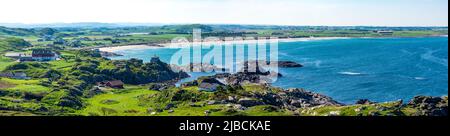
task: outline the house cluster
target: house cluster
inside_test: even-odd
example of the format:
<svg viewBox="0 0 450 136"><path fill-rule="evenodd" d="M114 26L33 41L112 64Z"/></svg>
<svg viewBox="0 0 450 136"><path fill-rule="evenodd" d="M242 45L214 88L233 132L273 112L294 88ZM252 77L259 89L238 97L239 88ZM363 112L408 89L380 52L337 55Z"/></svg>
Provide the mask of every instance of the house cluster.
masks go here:
<svg viewBox="0 0 450 136"><path fill-rule="evenodd" d="M63 45L67 43L67 41L60 37L58 37L50 35L47 35L43 36L39 39L36 41L41 42L53 42L53 44L58 44Z"/></svg>
<svg viewBox="0 0 450 136"><path fill-rule="evenodd" d="M377 33L383 35L393 35L394 33L394 31L374 31Z"/></svg>
<svg viewBox="0 0 450 136"><path fill-rule="evenodd" d="M30 79L30 77L28 77L25 73L21 72L14 73L10 72L6 72L8 73L0 73L0 77L15 79L22 79L20 80Z"/></svg>
<svg viewBox="0 0 450 136"><path fill-rule="evenodd" d="M115 81L110 81L98 82L97 85L99 87L103 87L101 88L108 87L118 89L123 89L124 87L124 83L120 80L113 80Z"/></svg>
<svg viewBox="0 0 450 136"><path fill-rule="evenodd" d="M33 49L31 54L29 53L24 53L10 52L5 54L5 57L7 57L11 58L16 59L22 62L27 61L50 61L57 60L58 56L56 53L48 49Z"/></svg>

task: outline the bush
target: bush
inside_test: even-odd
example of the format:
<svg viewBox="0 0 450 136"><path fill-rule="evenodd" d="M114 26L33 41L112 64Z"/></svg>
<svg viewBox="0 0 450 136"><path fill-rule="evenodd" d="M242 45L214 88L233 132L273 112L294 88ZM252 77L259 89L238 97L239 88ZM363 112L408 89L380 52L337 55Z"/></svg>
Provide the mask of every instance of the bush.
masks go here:
<svg viewBox="0 0 450 136"><path fill-rule="evenodd" d="M41 101L41 102L51 105L57 105L59 103L60 99L64 97L66 94L67 96L67 92L63 91L55 91L51 93L50 93L44 97Z"/></svg>
<svg viewBox="0 0 450 136"><path fill-rule="evenodd" d="M19 63L17 64L11 65L6 68L6 70L24 70L30 68L28 67L30 66L25 63Z"/></svg>
<svg viewBox="0 0 450 136"><path fill-rule="evenodd" d="M31 62L25 62L23 63L17 63L6 67L5 72L24 72L28 75L27 76L35 78L40 78L48 76L48 72L53 73L55 72L53 72L48 70L49 68L49 64L45 63Z"/></svg>
<svg viewBox="0 0 450 136"><path fill-rule="evenodd" d="M102 112L103 116L108 116L109 115L118 113L116 110L108 108L103 107L99 110Z"/></svg>
<svg viewBox="0 0 450 136"><path fill-rule="evenodd" d="M82 102L78 97L69 96L65 96L59 101L58 106L67 107L69 107L75 109L81 109L83 107L83 103Z"/></svg>
<svg viewBox="0 0 450 136"><path fill-rule="evenodd" d="M23 98L27 100L36 100L41 101L39 100L43 99L46 94L47 93L37 93L25 92Z"/></svg>
<svg viewBox="0 0 450 136"><path fill-rule="evenodd" d="M23 39L17 38L6 38L5 41L10 45L17 48L25 48L31 46L31 44Z"/></svg>

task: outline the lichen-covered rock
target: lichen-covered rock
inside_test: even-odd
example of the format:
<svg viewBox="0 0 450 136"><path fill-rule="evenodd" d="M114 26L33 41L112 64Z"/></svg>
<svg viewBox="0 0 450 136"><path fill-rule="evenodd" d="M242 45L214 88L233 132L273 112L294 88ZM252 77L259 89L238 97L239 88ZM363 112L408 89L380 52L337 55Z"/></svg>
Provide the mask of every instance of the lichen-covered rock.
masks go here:
<svg viewBox="0 0 450 136"><path fill-rule="evenodd" d="M297 68L302 67L304 66L300 64L292 61L279 61L278 63L279 67L286 68Z"/></svg>
<svg viewBox="0 0 450 136"><path fill-rule="evenodd" d="M357 101L356 104L361 105L366 105L375 104L375 102L371 102L370 100L366 99L361 99Z"/></svg>
<svg viewBox="0 0 450 136"><path fill-rule="evenodd" d="M238 104L239 104L245 107L252 107L260 105L264 105L265 103L261 101L255 99L249 98L241 98L243 99L239 99Z"/></svg>
<svg viewBox="0 0 450 136"><path fill-rule="evenodd" d="M277 93L268 92L264 92L256 94L255 95L256 98L262 99L263 102L269 105L272 105L286 108L294 110L297 108L313 107L318 106L324 105L325 106L340 106L344 105L332 99L332 98L319 94L310 92L303 89L287 89Z"/></svg>
<svg viewBox="0 0 450 136"><path fill-rule="evenodd" d="M161 91L171 88L176 86L174 84L166 83L153 83L149 85L149 90Z"/></svg>
<svg viewBox="0 0 450 136"><path fill-rule="evenodd" d="M448 116L448 96L444 97L439 97L421 96L417 96L411 100L408 105L409 106L413 107L418 109L420 111L416 114L419 116Z"/></svg>
<svg viewBox="0 0 450 136"><path fill-rule="evenodd" d="M89 90L85 93L85 97L90 98L100 94L106 93L98 87L95 87Z"/></svg>

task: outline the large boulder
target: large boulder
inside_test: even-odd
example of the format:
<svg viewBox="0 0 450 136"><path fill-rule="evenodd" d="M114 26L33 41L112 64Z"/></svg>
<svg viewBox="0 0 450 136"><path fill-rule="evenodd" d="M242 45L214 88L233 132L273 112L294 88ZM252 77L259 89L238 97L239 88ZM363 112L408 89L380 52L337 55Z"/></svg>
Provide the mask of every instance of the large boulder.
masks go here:
<svg viewBox="0 0 450 136"><path fill-rule="evenodd" d="M292 61L279 61L278 64L279 67L286 68L297 68L302 67L304 66L300 64Z"/></svg>
<svg viewBox="0 0 450 136"><path fill-rule="evenodd" d="M123 56L123 55L111 52L108 52L100 51L101 56L104 57L112 57Z"/></svg>
<svg viewBox="0 0 450 136"><path fill-rule="evenodd" d="M198 72L205 72L222 71L227 71L227 69L220 67L217 66L212 64L206 63L193 63L186 65L182 66L176 65L171 65L172 69L176 71L181 71Z"/></svg>
<svg viewBox="0 0 450 136"><path fill-rule="evenodd" d="M162 91L173 87L177 87L173 84L167 83L153 83L149 85L149 90L150 90Z"/></svg>
<svg viewBox="0 0 450 136"><path fill-rule="evenodd" d="M226 84L224 84L215 78L213 77L204 77L200 78L197 82L199 82L198 86L200 90L205 91L216 91L220 86L224 86Z"/></svg>
<svg viewBox="0 0 450 136"><path fill-rule="evenodd" d="M279 66L277 67L284 68L295 68L302 67L304 66L296 62L290 61L248 61L243 63L245 64L243 65L247 66L247 65L251 67L256 67L254 66L261 68L267 68L265 67L272 65L270 64L275 64ZM261 64L265 64L266 65L261 65Z"/></svg>
<svg viewBox="0 0 450 136"><path fill-rule="evenodd" d="M416 113L420 116L448 116L448 97L439 97L421 96L415 96L407 105L418 109L420 113Z"/></svg>
<svg viewBox="0 0 450 136"><path fill-rule="evenodd" d="M95 87L91 89L86 92L85 93L85 97L90 98L91 98L97 95L105 93L105 92L98 87Z"/></svg>
<svg viewBox="0 0 450 136"><path fill-rule="evenodd" d="M243 99L239 99L238 104L239 104L245 107L252 107L260 105L264 105L264 102L254 99L250 98L241 98Z"/></svg>
<svg viewBox="0 0 450 136"><path fill-rule="evenodd" d="M255 97L261 99L265 103L271 105L283 107L290 109L303 108L308 107L312 107L324 105L331 106L340 106L344 105L332 99L332 98L319 94L310 92L303 89L288 89L277 93L267 92L263 92L258 94L257 93Z"/></svg>
<svg viewBox="0 0 450 136"><path fill-rule="evenodd" d="M366 99L361 99L357 101L356 104L359 105L366 105L375 104L375 102L371 102L370 100Z"/></svg>
<svg viewBox="0 0 450 136"><path fill-rule="evenodd" d="M199 85L197 81L194 81L190 82L182 83L181 86L182 88L187 87L198 86Z"/></svg>
<svg viewBox="0 0 450 136"><path fill-rule="evenodd" d="M336 101L335 101L330 97L316 93L314 93L301 89L296 88L294 89L289 89L285 91L288 98L289 97L292 99L301 99L305 101L307 103L313 105L311 106L325 105L334 106L339 105L339 106L344 105L340 103Z"/></svg>

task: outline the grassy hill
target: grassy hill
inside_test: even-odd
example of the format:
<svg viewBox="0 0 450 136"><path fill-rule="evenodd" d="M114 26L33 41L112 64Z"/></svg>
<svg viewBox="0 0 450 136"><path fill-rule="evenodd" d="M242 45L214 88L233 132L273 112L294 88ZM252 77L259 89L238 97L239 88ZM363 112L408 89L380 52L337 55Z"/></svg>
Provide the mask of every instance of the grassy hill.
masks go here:
<svg viewBox="0 0 450 136"><path fill-rule="evenodd" d="M173 37L190 37L193 28L202 28L205 36L252 36L307 37L311 36L322 37L363 37L367 36L378 37L386 37L375 32L377 30L391 30L395 32L391 36L406 37L443 35L448 34L447 28L415 28L355 27L307 27L285 26L252 26L230 25L196 25L182 25L135 27L101 28L92 27L58 28L32 28L28 29L0 27L0 71L24 72L33 79L29 80L20 80L0 78L0 115L72 115L95 116L232 116L382 116L406 116L423 115L423 111L435 108L433 104L416 106L396 102L344 105L287 108L279 105L270 104L268 99L258 97L267 94L279 94L281 90L277 88L256 85L226 86L216 92L208 92L200 91L198 85L186 87L173 87L159 91L149 89L152 83L171 80L185 75L171 71L166 63L145 63L141 60L134 59L121 61L116 61L105 59L97 52L75 48L69 44L54 44L54 38L70 43L78 40L82 43L79 47L157 43L170 41ZM53 43L52 49L63 56L62 60L47 62L31 62L19 63L9 58L3 57L4 53L11 51L20 51L32 47L46 46ZM122 80L125 84L125 89L95 88L97 81ZM265 104L245 107L239 106L237 100L250 97L248 101L266 101ZM235 102L229 103L221 103L228 100L229 96L234 96ZM42 35L51 35L49 41L42 41ZM427 98L417 103L434 100L439 98ZM446 103L448 108L448 98L443 98Z"/></svg>
<svg viewBox="0 0 450 136"><path fill-rule="evenodd" d="M30 29L18 28L9 28L0 26L0 35L4 35L17 36L26 36L35 35L35 32L34 31Z"/></svg>

